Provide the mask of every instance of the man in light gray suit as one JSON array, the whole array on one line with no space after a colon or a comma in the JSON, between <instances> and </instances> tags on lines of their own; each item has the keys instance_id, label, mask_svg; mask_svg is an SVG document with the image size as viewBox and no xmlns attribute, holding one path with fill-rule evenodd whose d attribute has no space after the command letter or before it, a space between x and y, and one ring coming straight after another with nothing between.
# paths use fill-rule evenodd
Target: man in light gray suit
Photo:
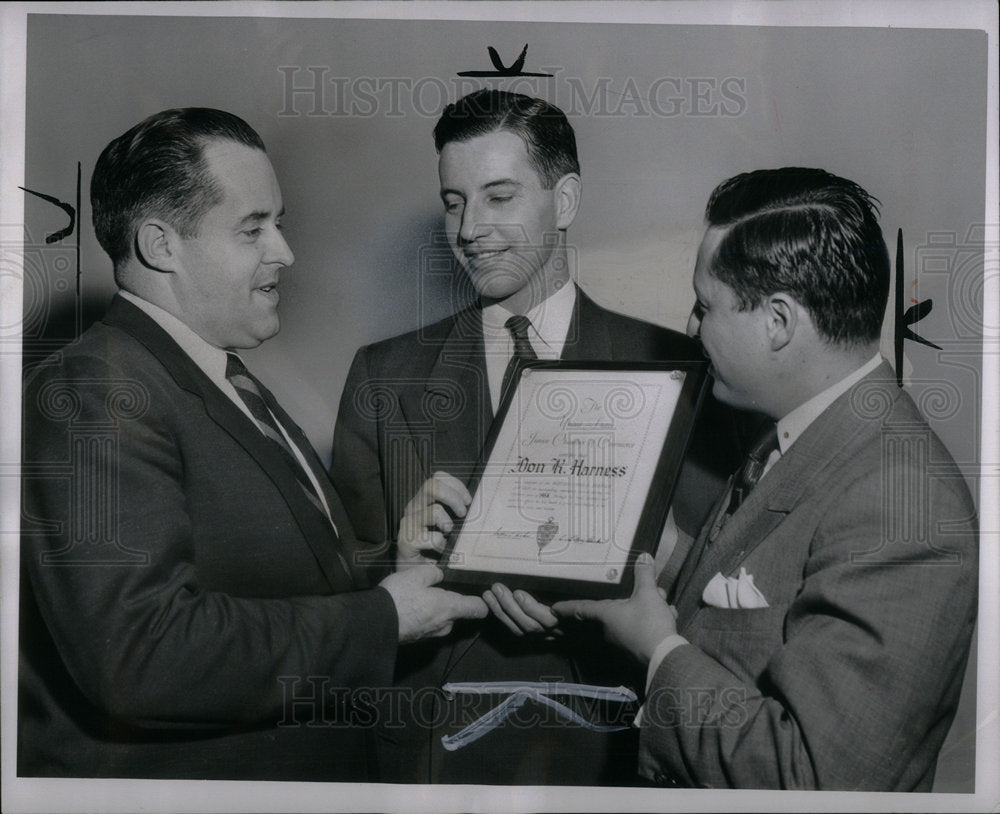
<instances>
[{"instance_id":1,"label":"man in light gray suit","mask_svg":"<svg viewBox=\"0 0 1000 814\"><path fill-rule=\"evenodd\" d=\"M774 420L688 552L677 550L657 584L651 561L636 563L636 589L629 600L559 602L552 607L559 616L602 621L608 637L648 665L646 697L640 717L639 773L661 785L930 791L937 757L955 713L977 610L977 535L974 509L964 478L877 351L889 286L889 262L872 198L856 184L820 170L787 168L739 175L716 188L707 207L708 228L700 248L693 280L697 298L688 333L700 336L712 364L717 399L735 406L760 411Z\"/></svg>"}]
</instances>

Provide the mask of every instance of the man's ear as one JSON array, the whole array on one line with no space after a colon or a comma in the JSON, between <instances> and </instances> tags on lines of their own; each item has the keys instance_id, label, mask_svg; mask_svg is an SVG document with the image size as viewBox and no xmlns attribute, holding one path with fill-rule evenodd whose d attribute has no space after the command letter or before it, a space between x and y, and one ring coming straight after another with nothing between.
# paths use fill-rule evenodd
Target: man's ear
<instances>
[{"instance_id":1,"label":"man's ear","mask_svg":"<svg viewBox=\"0 0 1000 814\"><path fill-rule=\"evenodd\" d=\"M555 185L554 192L556 202L557 228L561 230L567 229L572 223L575 218L581 202L581 180L579 175L575 173L569 173L561 178Z\"/></svg>"},{"instance_id":2,"label":"man's ear","mask_svg":"<svg viewBox=\"0 0 1000 814\"><path fill-rule=\"evenodd\" d=\"M780 350L790 343L800 323L802 307L796 300L786 293L782 292L777 292L766 297L763 307L766 320L766 328L770 349L774 352Z\"/></svg>"},{"instance_id":3,"label":"man's ear","mask_svg":"<svg viewBox=\"0 0 1000 814\"><path fill-rule=\"evenodd\" d=\"M134 249L138 261L144 266L153 270L164 272L173 272L178 270L179 259L177 253L180 241L180 237L174 228L160 219L150 218L141 223L136 234Z\"/></svg>"}]
</instances>

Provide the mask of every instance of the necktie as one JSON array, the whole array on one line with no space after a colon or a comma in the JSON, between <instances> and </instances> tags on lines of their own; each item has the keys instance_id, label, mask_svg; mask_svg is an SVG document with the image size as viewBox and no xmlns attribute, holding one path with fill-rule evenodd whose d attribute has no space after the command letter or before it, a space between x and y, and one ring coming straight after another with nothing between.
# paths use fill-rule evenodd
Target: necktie
<instances>
[{"instance_id":1,"label":"necktie","mask_svg":"<svg viewBox=\"0 0 1000 814\"><path fill-rule=\"evenodd\" d=\"M779 448L776 423L768 422L758 433L747 457L740 469L735 475L728 505L724 510L720 507L715 514L712 524L707 531L703 531L704 544L693 549L681 566L671 594L671 601L676 603L689 587L692 579L711 547L731 516L756 485L762 475L771 452Z\"/></svg>"},{"instance_id":2,"label":"necktie","mask_svg":"<svg viewBox=\"0 0 1000 814\"><path fill-rule=\"evenodd\" d=\"M227 353L226 376L252 415L260 431L280 448L304 493L317 510L327 517L327 512L312 483L277 424L261 393L261 385L246 368L242 361L236 354Z\"/></svg>"},{"instance_id":3,"label":"necktie","mask_svg":"<svg viewBox=\"0 0 1000 814\"><path fill-rule=\"evenodd\" d=\"M530 319L523 315L513 315L505 322L505 326L511 333L514 344L514 352L504 374L501 389L501 401L514 380L515 374L520 363L538 359L537 355L532 346L528 337L528 329L531 325Z\"/></svg>"},{"instance_id":4,"label":"necktie","mask_svg":"<svg viewBox=\"0 0 1000 814\"><path fill-rule=\"evenodd\" d=\"M743 465L735 477L727 514L732 515L756 485L762 475L768 459L773 451L779 448L776 423L769 423L761 429Z\"/></svg>"}]
</instances>

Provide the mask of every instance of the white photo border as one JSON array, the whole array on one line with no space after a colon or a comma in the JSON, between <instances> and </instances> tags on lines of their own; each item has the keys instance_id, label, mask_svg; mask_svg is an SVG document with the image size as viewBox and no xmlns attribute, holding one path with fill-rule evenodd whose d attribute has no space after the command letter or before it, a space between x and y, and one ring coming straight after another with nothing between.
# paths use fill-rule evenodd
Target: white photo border
<instances>
[{"instance_id":1,"label":"white photo border","mask_svg":"<svg viewBox=\"0 0 1000 814\"><path fill-rule=\"evenodd\" d=\"M974 795L675 790L532 787L519 788L427 787L260 782L26 779L15 777L19 488L17 474L20 444L20 356L6 347L0 358L3 431L0 439L2 576L2 674L3 798L7 811L426 811L772 811L776 810L857 811L988 811L1000 804L1000 718L998 644L1000 617L1000 521L997 394L999 390L996 320L984 319L982 446L983 473L980 498L981 552L978 677L977 786ZM998 204L997 29L996 8L992 2L798 2L786 2L498 3L264 3L9 3L3 5L0 51L3 55L0 184L0 225L23 223L24 116L27 14L312 17L391 19L510 20L601 23L606 21L739 26L834 26L979 29L988 33L987 196L985 204L987 245L984 314L995 317L998 311ZM17 326L21 319L21 285L15 275L0 275L0 327Z\"/></svg>"}]
</instances>

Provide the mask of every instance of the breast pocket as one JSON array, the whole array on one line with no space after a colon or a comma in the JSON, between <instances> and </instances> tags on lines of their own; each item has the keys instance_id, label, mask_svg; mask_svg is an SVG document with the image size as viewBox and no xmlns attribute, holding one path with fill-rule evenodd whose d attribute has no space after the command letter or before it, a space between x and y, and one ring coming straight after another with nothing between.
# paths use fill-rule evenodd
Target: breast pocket
<instances>
[{"instance_id":1,"label":"breast pocket","mask_svg":"<svg viewBox=\"0 0 1000 814\"><path fill-rule=\"evenodd\" d=\"M765 608L751 609L731 609L712 607L703 607L695 614L683 633L686 638L744 680L756 683L773 655L784 643L785 618L790 604L786 603Z\"/></svg>"}]
</instances>

